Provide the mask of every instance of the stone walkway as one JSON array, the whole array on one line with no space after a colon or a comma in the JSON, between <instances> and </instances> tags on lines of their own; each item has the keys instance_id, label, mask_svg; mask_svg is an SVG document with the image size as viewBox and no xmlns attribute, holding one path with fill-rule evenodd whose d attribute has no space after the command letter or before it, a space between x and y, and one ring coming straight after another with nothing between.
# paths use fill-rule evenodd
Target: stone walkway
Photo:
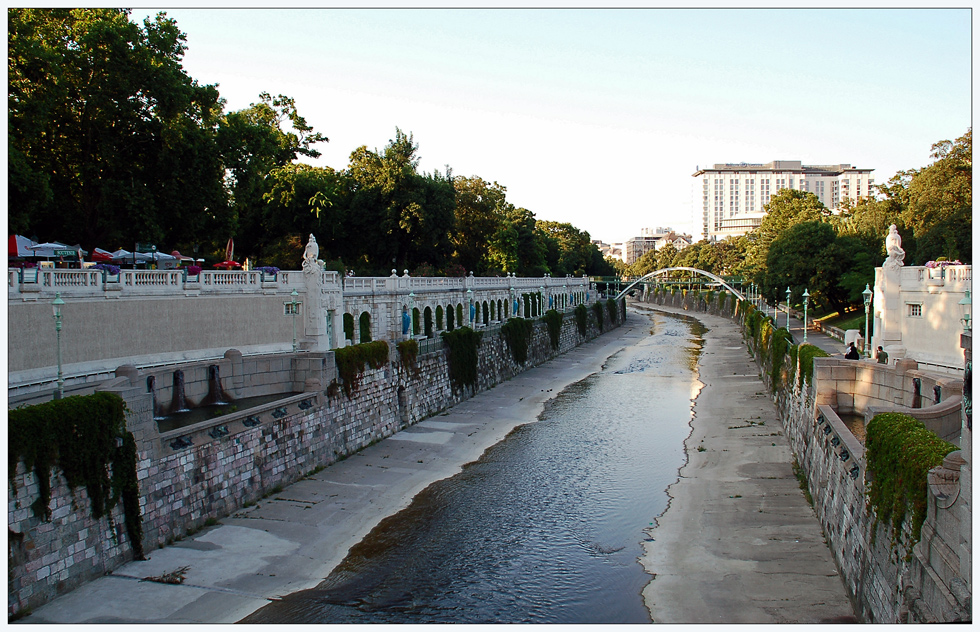
<instances>
[{"instance_id":1,"label":"stone walkway","mask_svg":"<svg viewBox=\"0 0 980 632\"><path fill-rule=\"evenodd\" d=\"M824 623L854 621L853 611L813 509L807 503L792 470L793 457L776 410L736 325L726 318L650 304L630 304L633 313L653 309L695 317L708 328L699 366L699 379L704 385L696 400L691 434L686 443L688 462L680 471L678 481L669 488L670 506L650 532L653 541L645 543L644 566L655 578L642 593L656 623ZM808 341L839 355L842 344L821 334L810 334Z\"/></svg>"}]
</instances>

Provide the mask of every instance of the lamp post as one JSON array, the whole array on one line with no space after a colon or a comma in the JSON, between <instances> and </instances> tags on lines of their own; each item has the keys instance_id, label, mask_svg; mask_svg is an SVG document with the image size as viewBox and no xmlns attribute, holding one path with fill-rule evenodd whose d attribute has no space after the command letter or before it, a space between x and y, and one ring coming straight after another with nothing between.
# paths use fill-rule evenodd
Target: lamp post
<instances>
[{"instance_id":1,"label":"lamp post","mask_svg":"<svg viewBox=\"0 0 980 632\"><path fill-rule=\"evenodd\" d=\"M786 289L786 328L789 332L790 303L791 291L788 286Z\"/></svg>"},{"instance_id":2,"label":"lamp post","mask_svg":"<svg viewBox=\"0 0 980 632\"><path fill-rule=\"evenodd\" d=\"M958 302L961 312L963 315L960 320L963 324L963 328L964 332L971 332L971 316L970 312L972 305L971 294L969 290L966 290L963 298Z\"/></svg>"},{"instance_id":3,"label":"lamp post","mask_svg":"<svg viewBox=\"0 0 980 632\"><path fill-rule=\"evenodd\" d=\"M862 293L866 316L865 331L865 341L864 350L866 357L870 352L870 338L869 325L870 307L873 293L870 289L869 284L866 284L866 288Z\"/></svg>"},{"instance_id":4,"label":"lamp post","mask_svg":"<svg viewBox=\"0 0 980 632\"><path fill-rule=\"evenodd\" d=\"M62 317L61 308L65 303L60 297L60 292L58 292L55 299L52 304L57 340L57 389L55 399L63 399L63 389L64 381L63 377L61 348L60 337L62 326Z\"/></svg>"},{"instance_id":5,"label":"lamp post","mask_svg":"<svg viewBox=\"0 0 980 632\"><path fill-rule=\"evenodd\" d=\"M809 288L805 289L803 294L804 306L803 336L803 342L806 343L807 341L808 325L808 320L807 316L809 297L808 289Z\"/></svg>"},{"instance_id":6,"label":"lamp post","mask_svg":"<svg viewBox=\"0 0 980 632\"><path fill-rule=\"evenodd\" d=\"M291 301L284 301L285 313L292 315L292 328L293 332L292 347L294 354L297 350L297 343L295 319L298 312L298 308L302 303L297 301L298 293L296 289L294 288L290 295L291 297Z\"/></svg>"}]
</instances>

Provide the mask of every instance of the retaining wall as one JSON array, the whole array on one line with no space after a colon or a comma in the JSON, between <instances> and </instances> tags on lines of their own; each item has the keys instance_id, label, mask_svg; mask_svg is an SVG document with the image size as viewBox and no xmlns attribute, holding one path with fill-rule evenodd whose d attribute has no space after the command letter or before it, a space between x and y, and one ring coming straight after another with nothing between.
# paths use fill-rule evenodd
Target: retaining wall
<instances>
[{"instance_id":1,"label":"retaining wall","mask_svg":"<svg viewBox=\"0 0 980 632\"><path fill-rule=\"evenodd\" d=\"M127 403L127 425L137 440L144 551L163 546L270 493L421 420L557 356L600 334L590 307L587 336L580 336L572 311L564 315L558 351L552 349L546 325L536 318L526 363L517 366L499 328L485 331L479 351L477 388L454 389L449 379L448 358L444 349L418 356L415 367L403 365L393 348L390 363L378 370L367 370L350 400L338 389L329 387L336 369L322 370L326 356L290 357L291 380L281 376L285 363L271 364L264 373L236 375L235 364L242 362L240 354L228 356L220 374L227 390L241 389L247 380L258 389L265 373L284 384L303 384L307 391L266 405L161 434L153 417L153 398L146 388L146 375L128 371L104 389L118 393ZM21 462L8 490L8 524L10 544L8 559L8 617L36 607L133 559L120 505L100 521L92 520L85 488L69 490L58 468L52 470L51 522L36 519L29 505L37 498L37 483ZM623 314L611 325L603 302L605 332L623 322ZM189 371L197 377L200 366Z\"/></svg>"}]
</instances>

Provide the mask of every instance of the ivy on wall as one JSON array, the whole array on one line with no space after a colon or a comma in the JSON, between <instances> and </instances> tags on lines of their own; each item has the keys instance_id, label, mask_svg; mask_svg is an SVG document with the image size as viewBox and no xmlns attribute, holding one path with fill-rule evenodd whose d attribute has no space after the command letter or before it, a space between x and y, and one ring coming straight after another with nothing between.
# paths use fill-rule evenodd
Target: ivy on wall
<instances>
[{"instance_id":1,"label":"ivy on wall","mask_svg":"<svg viewBox=\"0 0 980 632\"><path fill-rule=\"evenodd\" d=\"M553 309L549 309L541 319L546 323L552 348L557 351L560 345L560 336L564 315Z\"/></svg>"},{"instance_id":2,"label":"ivy on wall","mask_svg":"<svg viewBox=\"0 0 980 632\"><path fill-rule=\"evenodd\" d=\"M522 364L526 362L530 340L533 330L533 320L516 317L510 319L501 327L501 331L510 349L515 363Z\"/></svg>"},{"instance_id":3,"label":"ivy on wall","mask_svg":"<svg viewBox=\"0 0 980 632\"><path fill-rule=\"evenodd\" d=\"M350 399L357 391L366 366L376 369L383 367L388 363L389 349L387 342L383 341L375 341L334 349L334 356L345 395Z\"/></svg>"},{"instance_id":4,"label":"ivy on wall","mask_svg":"<svg viewBox=\"0 0 980 632\"><path fill-rule=\"evenodd\" d=\"M584 304L580 303L575 309L574 311L577 327L580 334L583 338L587 336L588 310Z\"/></svg>"},{"instance_id":5,"label":"ivy on wall","mask_svg":"<svg viewBox=\"0 0 980 632\"><path fill-rule=\"evenodd\" d=\"M615 299L609 298L606 303L609 316L610 324L615 323L617 319L617 305Z\"/></svg>"},{"instance_id":6,"label":"ivy on wall","mask_svg":"<svg viewBox=\"0 0 980 632\"><path fill-rule=\"evenodd\" d=\"M46 521L51 520L50 499L50 479L52 466L60 468L68 485L73 490L83 485L91 502L92 517L98 519L107 516L122 499L126 526L135 559L144 560L142 544L142 516L139 509L139 493L136 469L136 445L132 433L126 430L124 402L118 395L104 392L86 396L76 396L9 411L8 440L8 478L13 488L18 462L23 461L27 470L34 470L39 496L31 506L34 515Z\"/></svg>"},{"instance_id":7,"label":"ivy on wall","mask_svg":"<svg viewBox=\"0 0 980 632\"><path fill-rule=\"evenodd\" d=\"M905 516L911 514L911 540L907 545L908 552L919 541L927 507L927 474L931 468L941 465L945 456L958 448L953 444L941 439L915 418L901 413L883 413L875 416L868 424L865 438L869 509L874 508L877 521L891 522L893 547L898 541Z\"/></svg>"},{"instance_id":8,"label":"ivy on wall","mask_svg":"<svg viewBox=\"0 0 980 632\"><path fill-rule=\"evenodd\" d=\"M785 356L790 345L791 335L787 329L783 328L778 328L772 334L769 349L770 359L769 357L771 386L772 392L775 392L781 384L781 372Z\"/></svg>"},{"instance_id":9,"label":"ivy on wall","mask_svg":"<svg viewBox=\"0 0 980 632\"><path fill-rule=\"evenodd\" d=\"M808 343L804 343L795 348L798 357L797 362L799 369L797 378L798 385L802 387L806 383L812 381L813 367L813 359L817 357L830 357L829 353L818 347Z\"/></svg>"},{"instance_id":10,"label":"ivy on wall","mask_svg":"<svg viewBox=\"0 0 980 632\"><path fill-rule=\"evenodd\" d=\"M468 327L462 327L449 332L442 332L442 338L446 343L449 350L449 377L454 390L461 390L466 386L477 387L478 349L482 339L483 332L476 332Z\"/></svg>"},{"instance_id":11,"label":"ivy on wall","mask_svg":"<svg viewBox=\"0 0 980 632\"><path fill-rule=\"evenodd\" d=\"M396 346L398 350L400 359L402 366L410 370L417 375L419 370L417 363L419 348L417 341L412 340L398 342Z\"/></svg>"},{"instance_id":12,"label":"ivy on wall","mask_svg":"<svg viewBox=\"0 0 980 632\"><path fill-rule=\"evenodd\" d=\"M603 310L602 306L599 302L595 302L592 307L597 320L597 324L600 332L603 331Z\"/></svg>"}]
</instances>

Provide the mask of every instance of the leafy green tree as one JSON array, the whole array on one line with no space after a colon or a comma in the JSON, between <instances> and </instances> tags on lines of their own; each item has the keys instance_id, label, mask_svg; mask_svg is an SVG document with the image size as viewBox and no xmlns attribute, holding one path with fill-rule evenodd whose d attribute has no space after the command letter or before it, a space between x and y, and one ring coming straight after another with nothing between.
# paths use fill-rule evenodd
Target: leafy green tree
<instances>
[{"instance_id":1,"label":"leafy green tree","mask_svg":"<svg viewBox=\"0 0 980 632\"><path fill-rule=\"evenodd\" d=\"M466 269L481 274L490 268L490 250L486 247L500 227L504 215L508 209L506 198L506 188L495 182L491 184L476 176L469 178L458 176L452 180L455 191L455 231L452 237L455 260Z\"/></svg>"},{"instance_id":2,"label":"leafy green tree","mask_svg":"<svg viewBox=\"0 0 980 632\"><path fill-rule=\"evenodd\" d=\"M339 186L339 175L330 167L316 167L303 163L292 163L274 169L268 174L261 221L264 232L259 238L257 255L262 262L271 258L281 262L289 262L284 267L299 269L301 262L302 248L298 253L293 244L297 241L304 244L312 232L317 238L321 256L325 260L340 254L347 236L342 209L334 204Z\"/></svg>"},{"instance_id":3,"label":"leafy green tree","mask_svg":"<svg viewBox=\"0 0 980 632\"><path fill-rule=\"evenodd\" d=\"M827 220L831 215L830 211L823 205L815 194L791 189L783 189L765 205L766 214L758 228L749 234L749 245L747 255L747 269L760 284L765 277L766 263L771 243L785 231L798 223Z\"/></svg>"},{"instance_id":4,"label":"leafy green tree","mask_svg":"<svg viewBox=\"0 0 980 632\"><path fill-rule=\"evenodd\" d=\"M592 251L597 249L587 232L581 230L566 222L543 221L539 220L536 225L543 234L543 239L548 250L548 271L555 276L563 276L567 274L578 276L584 275L592 263L593 257Z\"/></svg>"},{"instance_id":5,"label":"leafy green tree","mask_svg":"<svg viewBox=\"0 0 980 632\"><path fill-rule=\"evenodd\" d=\"M490 263L490 269L504 273L514 273L520 276L533 276L547 272L545 246L536 228L536 220L532 212L526 209L509 206L504 215L496 233L490 241L488 258Z\"/></svg>"},{"instance_id":6,"label":"leafy green tree","mask_svg":"<svg viewBox=\"0 0 980 632\"><path fill-rule=\"evenodd\" d=\"M130 21L128 9L9 9L8 14L8 137L10 228L15 231L112 248L142 240L174 243L201 239L227 222L227 204L221 184L221 160L214 141L214 130L221 108L215 86L202 86L186 75L181 65L186 37L163 12L139 25Z\"/></svg>"}]
</instances>

